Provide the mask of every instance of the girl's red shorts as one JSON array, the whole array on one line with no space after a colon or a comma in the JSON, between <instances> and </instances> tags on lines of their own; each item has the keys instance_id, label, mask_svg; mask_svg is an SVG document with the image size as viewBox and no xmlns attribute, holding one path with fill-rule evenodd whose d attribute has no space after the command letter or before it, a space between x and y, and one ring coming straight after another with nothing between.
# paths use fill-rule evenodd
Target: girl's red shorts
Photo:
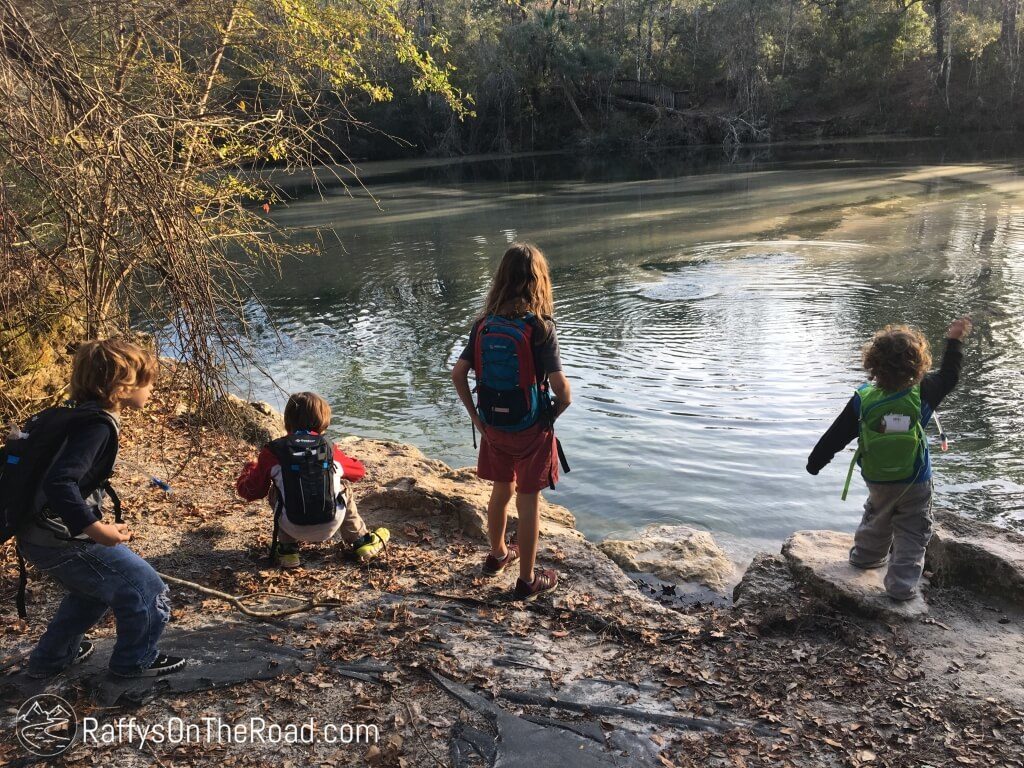
<instances>
[{"instance_id":1,"label":"girl's red shorts","mask_svg":"<svg viewBox=\"0 0 1024 768\"><path fill-rule=\"evenodd\" d=\"M538 492L557 483L559 467L554 431L550 426L538 424L521 432L509 432L491 428L482 438L479 449L477 473L481 479L502 482L515 482L517 492L525 494Z\"/></svg>"}]
</instances>

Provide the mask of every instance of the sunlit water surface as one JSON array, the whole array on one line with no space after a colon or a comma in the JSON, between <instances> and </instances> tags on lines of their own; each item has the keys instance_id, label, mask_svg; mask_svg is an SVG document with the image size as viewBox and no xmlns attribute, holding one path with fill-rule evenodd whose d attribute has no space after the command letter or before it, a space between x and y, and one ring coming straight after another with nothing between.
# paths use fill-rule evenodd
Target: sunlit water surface
<instances>
[{"instance_id":1,"label":"sunlit water surface","mask_svg":"<svg viewBox=\"0 0 1024 768\"><path fill-rule=\"evenodd\" d=\"M940 411L952 447L935 458L938 504L1005 525L1024 521L1024 352L1019 311L1024 294L1024 189L1017 161L1001 156L965 159L928 143L761 150L732 159L716 149L637 161L579 161L553 156L445 164L367 165L364 178L382 211L362 191L334 189L274 209L275 220L302 238L320 238L327 250L321 259L287 264L258 287L266 309L252 306L262 361L284 391L320 391L334 406L335 432L404 440L458 467L475 463L468 420L451 387L449 373L484 297L490 276L508 243L523 238L541 245L551 261L563 362L574 389L574 405L558 426L573 469L549 498L570 508L589 537L627 533L656 520L704 527L744 547L775 545L795 529L827 527L852 530L860 516L860 492L844 503L839 498L852 447L816 478L803 470L808 452L860 382L859 348L875 329L889 322L911 322L926 330L939 360L945 327L958 313L973 312L978 328L968 344L961 385ZM242 391L282 406L285 395L256 375Z\"/></svg>"}]
</instances>

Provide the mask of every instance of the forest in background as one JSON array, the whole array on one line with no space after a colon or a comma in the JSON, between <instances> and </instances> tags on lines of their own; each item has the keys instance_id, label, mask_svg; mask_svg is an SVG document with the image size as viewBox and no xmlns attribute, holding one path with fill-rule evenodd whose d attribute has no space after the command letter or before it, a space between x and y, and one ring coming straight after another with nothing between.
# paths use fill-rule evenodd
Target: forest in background
<instances>
[{"instance_id":1,"label":"forest in background","mask_svg":"<svg viewBox=\"0 0 1024 768\"><path fill-rule=\"evenodd\" d=\"M695 143L739 144L801 137L897 133L924 135L1015 129L1024 124L1019 101L1019 0L544 0L540 2L456 0L0 0L0 272L0 413L22 414L62 396L68 354L78 340L141 328L160 334L161 348L194 365L209 395L224 387L233 365L251 363L247 311L251 275L297 256L315 255L319 246L277 227L271 210L288 195L278 182L296 170L323 183L345 183L334 163L399 156L441 156L554 149L620 153Z\"/></svg>"},{"instance_id":2,"label":"forest in background","mask_svg":"<svg viewBox=\"0 0 1024 768\"><path fill-rule=\"evenodd\" d=\"M1024 122L1020 101L1020 0L548 0L526 3L467 0L407 0L401 12L423 42L441 41L437 55L453 65L452 82L470 96L473 116L460 120L440 97L398 88L390 101L352 107L374 130L347 132L345 141L353 156L450 155L554 149L641 149L687 143L741 142L876 133L923 135L1018 129Z\"/></svg>"}]
</instances>

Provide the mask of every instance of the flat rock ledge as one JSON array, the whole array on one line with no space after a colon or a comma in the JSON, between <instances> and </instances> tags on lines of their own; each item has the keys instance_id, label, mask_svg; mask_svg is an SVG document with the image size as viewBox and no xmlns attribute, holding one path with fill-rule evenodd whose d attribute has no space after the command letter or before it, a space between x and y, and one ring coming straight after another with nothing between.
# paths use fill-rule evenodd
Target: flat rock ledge
<instances>
[{"instance_id":1,"label":"flat rock ledge","mask_svg":"<svg viewBox=\"0 0 1024 768\"><path fill-rule=\"evenodd\" d=\"M962 517L950 512L938 514L934 533L927 552L927 567L933 572L932 583L938 586L961 586L985 595L999 597L1024 606L1024 534Z\"/></svg>"},{"instance_id":2,"label":"flat rock ledge","mask_svg":"<svg viewBox=\"0 0 1024 768\"><path fill-rule=\"evenodd\" d=\"M599 549L626 571L652 574L663 580L673 582L697 582L721 593L732 577L734 566L710 533L682 525L655 525L644 528L635 539L626 540L608 539L599 544Z\"/></svg>"},{"instance_id":3,"label":"flat rock ledge","mask_svg":"<svg viewBox=\"0 0 1024 768\"><path fill-rule=\"evenodd\" d=\"M848 562L848 553L853 544L852 534L823 530L811 531L799 531L791 535L783 545L782 552L794 577L823 599L839 608L873 618L888 620L904 620L917 618L927 613L929 607L920 596L905 602L895 601L886 594L883 582L886 568L864 570L855 568Z\"/></svg>"},{"instance_id":4,"label":"flat rock ledge","mask_svg":"<svg viewBox=\"0 0 1024 768\"><path fill-rule=\"evenodd\" d=\"M799 585L795 581L786 558L779 554L757 553L733 591L733 606L736 611L749 616L756 616L756 623L763 625L790 622L798 618L802 609L802 604Z\"/></svg>"}]
</instances>

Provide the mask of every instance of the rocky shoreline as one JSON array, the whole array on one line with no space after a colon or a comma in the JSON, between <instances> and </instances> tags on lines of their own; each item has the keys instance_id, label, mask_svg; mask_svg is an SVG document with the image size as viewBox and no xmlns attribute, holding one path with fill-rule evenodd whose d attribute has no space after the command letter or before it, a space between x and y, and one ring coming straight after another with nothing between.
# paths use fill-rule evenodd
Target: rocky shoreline
<instances>
[{"instance_id":1,"label":"rocky shoreline","mask_svg":"<svg viewBox=\"0 0 1024 768\"><path fill-rule=\"evenodd\" d=\"M266 562L270 515L263 505L246 505L233 496L232 480L253 446L212 428L201 435L203 455L191 457L194 431L180 392L160 391L150 412L126 418L122 467L116 477L139 550L159 571L240 596L262 591L314 594L337 605L268 623L245 619L221 600L176 587L167 645L197 660L186 675L155 685L115 685L103 672L113 626L109 620L98 629L95 661L47 686L70 700L79 715L157 722L168 717L217 717L236 722L258 713L277 722L316 720L373 724L380 733L376 744L77 744L63 759L66 765L135 765L608 766L1024 765L1024 537L956 518L943 519L929 553L927 612L909 616L878 609L871 582L852 583L833 555L845 544L836 532L800 532L779 553L757 555L736 586L733 600L681 600L674 577L691 572L711 590L728 588L711 541L658 532L670 570L662 570L642 544L595 546L580 534L568 509L544 503L540 563L560 570L564 586L550 598L524 604L509 601L511 580L480 578L488 487L469 470L451 468L404 444L348 437L344 449L364 462L369 474L356 488L361 512L371 525L387 525L394 535L385 557L365 567L346 562L330 544L305 548L303 570L278 572ZM0 622L3 716L0 758L5 765L27 764L28 757L8 728L21 701L42 687L21 675L17 665L56 604L57 590L33 573L28 623L6 612ZM273 412L252 407L260 415L239 433L257 442L277 428ZM643 590L608 554L632 570L648 571ZM170 495L148 485L148 474L170 479ZM4 557L5 585L14 584L13 558Z\"/></svg>"}]
</instances>

